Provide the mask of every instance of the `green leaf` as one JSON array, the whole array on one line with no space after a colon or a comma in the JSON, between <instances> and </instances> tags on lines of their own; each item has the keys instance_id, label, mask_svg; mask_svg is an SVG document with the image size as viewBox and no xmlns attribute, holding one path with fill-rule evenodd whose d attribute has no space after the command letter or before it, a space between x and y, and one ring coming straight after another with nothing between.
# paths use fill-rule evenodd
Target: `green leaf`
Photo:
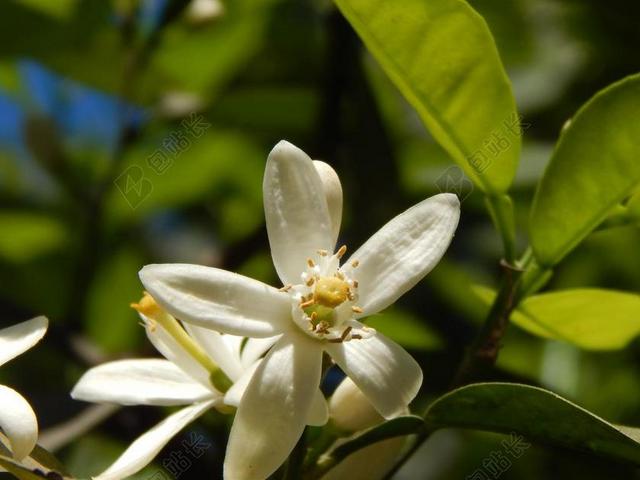
<instances>
[{"instance_id":1,"label":"green leaf","mask_svg":"<svg viewBox=\"0 0 640 480\"><path fill-rule=\"evenodd\" d=\"M418 433L424 426L424 422L421 417L413 415L408 415L395 418L384 422L367 430L333 449L330 455L332 460L337 463L351 454L370 445L390 438Z\"/></svg>"},{"instance_id":2,"label":"green leaf","mask_svg":"<svg viewBox=\"0 0 640 480\"><path fill-rule=\"evenodd\" d=\"M67 232L62 224L50 216L32 212L14 211L1 211L0 216L0 231L4 232L0 237L0 258L17 263L23 263L59 248L68 240Z\"/></svg>"},{"instance_id":3,"label":"green leaf","mask_svg":"<svg viewBox=\"0 0 640 480\"><path fill-rule=\"evenodd\" d=\"M640 102L640 75L633 75L608 87L597 94L582 107L563 131L554 153L535 194L530 221L531 243L536 257L541 265L549 267L558 262L605 219L611 210L628 196L640 182L640 122L636 121L637 114L636 107Z\"/></svg>"},{"instance_id":4,"label":"green leaf","mask_svg":"<svg viewBox=\"0 0 640 480\"><path fill-rule=\"evenodd\" d=\"M640 333L640 296L632 293L602 289L572 289L539 294L525 299L512 314L510 319L515 325L532 334L542 338L568 342L587 350L601 351L623 349ZM494 300L495 292L487 287L475 285L473 289L474 293L488 305Z\"/></svg>"},{"instance_id":5,"label":"green leaf","mask_svg":"<svg viewBox=\"0 0 640 480\"><path fill-rule=\"evenodd\" d=\"M640 333L640 295L605 289L574 289L540 294L526 299L512 315L511 320L520 327L532 333L543 337L567 341L587 350L612 350L624 348Z\"/></svg>"},{"instance_id":6,"label":"green leaf","mask_svg":"<svg viewBox=\"0 0 640 480\"><path fill-rule=\"evenodd\" d=\"M620 461L625 461L640 465L640 444L624 430L602 419L582 408L555 394L540 388L525 385L502 383L484 383L465 386L439 398L429 408L425 417L426 425L433 429L455 427L502 433L514 433L522 435L527 439L547 444L569 448L599 455Z\"/></svg>"},{"instance_id":7,"label":"green leaf","mask_svg":"<svg viewBox=\"0 0 640 480\"><path fill-rule=\"evenodd\" d=\"M30 455L19 462L13 458L8 447L10 443L8 439L4 434L0 432L0 466L21 480L29 480L45 478L45 474L52 472L58 473L65 478L71 478L69 474L61 463L56 459L54 455L38 445L37 444ZM42 472L42 475L36 474L36 470Z\"/></svg>"},{"instance_id":8,"label":"green leaf","mask_svg":"<svg viewBox=\"0 0 640 480\"><path fill-rule=\"evenodd\" d=\"M337 5L355 29L378 62L418 113L434 137L484 192L503 193L509 188L516 170L521 144L519 121L510 84L499 57L494 40L484 20L465 2L458 0L408 0L401 2L382 0L336 0Z\"/></svg>"},{"instance_id":9,"label":"green leaf","mask_svg":"<svg viewBox=\"0 0 640 480\"><path fill-rule=\"evenodd\" d=\"M394 308L380 314L367 318L365 323L406 348L418 350L435 350L441 348L443 344L442 340L438 334L430 328L424 321L408 312Z\"/></svg>"}]
</instances>

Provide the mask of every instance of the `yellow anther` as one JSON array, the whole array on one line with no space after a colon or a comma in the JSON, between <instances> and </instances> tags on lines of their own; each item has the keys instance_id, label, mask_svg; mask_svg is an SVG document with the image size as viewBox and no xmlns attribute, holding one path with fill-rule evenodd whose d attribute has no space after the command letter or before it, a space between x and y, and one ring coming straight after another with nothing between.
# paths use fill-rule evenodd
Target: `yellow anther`
<instances>
[{"instance_id":1,"label":"yellow anther","mask_svg":"<svg viewBox=\"0 0 640 480\"><path fill-rule=\"evenodd\" d=\"M307 261L308 266L311 268L315 267L315 262L310 258L308 258Z\"/></svg>"},{"instance_id":2,"label":"yellow anther","mask_svg":"<svg viewBox=\"0 0 640 480\"><path fill-rule=\"evenodd\" d=\"M351 262L351 266L354 268L357 268L358 267L360 263L359 260L354 260Z\"/></svg>"},{"instance_id":3,"label":"yellow anther","mask_svg":"<svg viewBox=\"0 0 640 480\"><path fill-rule=\"evenodd\" d=\"M288 292L293 286L291 284L287 284L279 289L279 291L284 292Z\"/></svg>"},{"instance_id":4,"label":"yellow anther","mask_svg":"<svg viewBox=\"0 0 640 480\"><path fill-rule=\"evenodd\" d=\"M328 251L326 250L320 249L322 250L317 250L317 252L319 255L324 257L328 255Z\"/></svg>"},{"instance_id":5,"label":"yellow anther","mask_svg":"<svg viewBox=\"0 0 640 480\"><path fill-rule=\"evenodd\" d=\"M152 319L162 313L162 309L160 307L149 293L145 291L142 298L140 299L138 303L131 303L130 306L139 312L147 317Z\"/></svg>"},{"instance_id":6,"label":"yellow anther","mask_svg":"<svg viewBox=\"0 0 640 480\"><path fill-rule=\"evenodd\" d=\"M362 313L365 311L360 307L356 306L352 306L351 308L354 313Z\"/></svg>"},{"instance_id":7,"label":"yellow anther","mask_svg":"<svg viewBox=\"0 0 640 480\"><path fill-rule=\"evenodd\" d=\"M354 288L358 288L359 285L358 281L354 280L353 281L353 286Z\"/></svg>"},{"instance_id":8,"label":"yellow anther","mask_svg":"<svg viewBox=\"0 0 640 480\"><path fill-rule=\"evenodd\" d=\"M317 303L325 307L334 308L341 304L348 299L350 292L348 283L336 277L322 277L317 280L313 296L313 300Z\"/></svg>"},{"instance_id":9,"label":"yellow anther","mask_svg":"<svg viewBox=\"0 0 640 480\"><path fill-rule=\"evenodd\" d=\"M340 247L336 254L337 258L342 258L346 252L347 250L347 249L346 245L344 245Z\"/></svg>"},{"instance_id":10,"label":"yellow anther","mask_svg":"<svg viewBox=\"0 0 640 480\"><path fill-rule=\"evenodd\" d=\"M315 279L316 278L312 277L306 282L306 285L310 287L311 286L312 286L315 281Z\"/></svg>"},{"instance_id":11,"label":"yellow anther","mask_svg":"<svg viewBox=\"0 0 640 480\"><path fill-rule=\"evenodd\" d=\"M313 299L309 299L311 300L303 301L300 305L300 307L304 309L314 304L315 303Z\"/></svg>"},{"instance_id":12,"label":"yellow anther","mask_svg":"<svg viewBox=\"0 0 640 480\"><path fill-rule=\"evenodd\" d=\"M334 276L341 280L345 280L345 276L341 271L337 271Z\"/></svg>"}]
</instances>

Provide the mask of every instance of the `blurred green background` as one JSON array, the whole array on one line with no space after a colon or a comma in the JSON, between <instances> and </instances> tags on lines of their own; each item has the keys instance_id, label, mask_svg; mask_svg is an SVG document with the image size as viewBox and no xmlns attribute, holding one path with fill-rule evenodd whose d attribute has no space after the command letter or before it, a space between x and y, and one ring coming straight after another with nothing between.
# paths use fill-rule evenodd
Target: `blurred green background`
<instances>
[{"instance_id":1,"label":"blurred green background","mask_svg":"<svg viewBox=\"0 0 640 480\"><path fill-rule=\"evenodd\" d=\"M485 309L469 288L474 283L494 284L501 247L480 196L430 137L415 114L363 48L355 34L329 1L277 0L190 1L176 0L5 0L0 11L0 327L43 313L52 320L45 342L1 370L0 380L22 391L37 411L45 440L52 428L75 417L89 405L71 400L67 392L87 367L110 359L156 355L128 304L142 295L136 271L151 262L199 263L233 270L276 285L263 220L261 182L267 153L279 139L287 139L335 168L343 181L345 209L341 242L354 249L394 215L438 191L455 191L463 198L461 224L449 252L437 268L390 311L371 319L371 324L406 346L422 365L426 375L420 405L445 391ZM632 0L472 0L471 4L486 18L514 86L518 107L526 125L522 158L513 191L523 248L528 210L533 193L563 123L596 91L638 69L640 3ZM617 424L640 425L640 341L614 353L587 353L565 343L540 340L511 326L493 378L545 386ZM640 233L636 226L596 232L559 267L549 288L600 286L636 292L640 286ZM85 477L106 467L133 439L164 416L160 410L132 406L118 411L93 431L71 441L58 441L56 451L74 474ZM500 450L501 436L449 430L437 433L396 477L400 479L470 479L492 451ZM499 477L504 479L577 478L637 478L629 468L571 452L534 446ZM226 418L211 413L191 430L205 436L213 446L182 478L219 478L224 454ZM135 478L151 478L189 431L171 442L153 465Z\"/></svg>"}]
</instances>

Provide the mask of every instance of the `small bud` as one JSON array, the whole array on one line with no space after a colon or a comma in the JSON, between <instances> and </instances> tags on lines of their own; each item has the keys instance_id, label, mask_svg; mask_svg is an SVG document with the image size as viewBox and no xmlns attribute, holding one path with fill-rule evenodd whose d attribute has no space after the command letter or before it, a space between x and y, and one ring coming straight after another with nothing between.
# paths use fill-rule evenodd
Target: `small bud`
<instances>
[{"instance_id":1,"label":"small bud","mask_svg":"<svg viewBox=\"0 0 640 480\"><path fill-rule=\"evenodd\" d=\"M361 391L350 378L346 377L334 392L329 402L329 410L332 423L339 429L350 432L354 432L371 427L383 421L383 417L377 412L373 406Z\"/></svg>"}]
</instances>

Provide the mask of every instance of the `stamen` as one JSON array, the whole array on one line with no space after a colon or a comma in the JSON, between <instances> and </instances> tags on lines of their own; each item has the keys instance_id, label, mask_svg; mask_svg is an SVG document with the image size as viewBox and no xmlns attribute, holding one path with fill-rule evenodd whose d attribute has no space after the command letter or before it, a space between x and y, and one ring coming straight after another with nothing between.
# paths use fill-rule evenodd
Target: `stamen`
<instances>
[{"instance_id":1,"label":"stamen","mask_svg":"<svg viewBox=\"0 0 640 480\"><path fill-rule=\"evenodd\" d=\"M359 260L355 260L351 262L351 265L353 268L357 268L358 267L360 263Z\"/></svg>"},{"instance_id":2,"label":"stamen","mask_svg":"<svg viewBox=\"0 0 640 480\"><path fill-rule=\"evenodd\" d=\"M300 307L304 309L314 304L315 303L313 299L312 297L312 299L305 301L300 304Z\"/></svg>"},{"instance_id":3,"label":"stamen","mask_svg":"<svg viewBox=\"0 0 640 480\"><path fill-rule=\"evenodd\" d=\"M315 323L316 318L317 320L318 315L319 314L315 311L311 313L310 318L311 322Z\"/></svg>"},{"instance_id":4,"label":"stamen","mask_svg":"<svg viewBox=\"0 0 640 480\"><path fill-rule=\"evenodd\" d=\"M364 310L360 307L356 306L352 306L351 308L354 313L358 313L359 314L364 312Z\"/></svg>"},{"instance_id":5,"label":"stamen","mask_svg":"<svg viewBox=\"0 0 640 480\"><path fill-rule=\"evenodd\" d=\"M340 338L343 342L346 339L350 332L351 332L352 328L353 327L349 326L343 332Z\"/></svg>"},{"instance_id":6,"label":"stamen","mask_svg":"<svg viewBox=\"0 0 640 480\"><path fill-rule=\"evenodd\" d=\"M351 337L351 339L362 339L362 336L358 334L353 334Z\"/></svg>"},{"instance_id":7,"label":"stamen","mask_svg":"<svg viewBox=\"0 0 640 480\"><path fill-rule=\"evenodd\" d=\"M357 280L353 280L353 286L354 288L358 288L358 286L359 284Z\"/></svg>"},{"instance_id":8,"label":"stamen","mask_svg":"<svg viewBox=\"0 0 640 480\"><path fill-rule=\"evenodd\" d=\"M294 286L291 284L287 284L279 289L279 291L284 292L288 292Z\"/></svg>"},{"instance_id":9,"label":"stamen","mask_svg":"<svg viewBox=\"0 0 640 480\"><path fill-rule=\"evenodd\" d=\"M334 276L344 281L345 280L345 276L343 272L339 271L337 271Z\"/></svg>"},{"instance_id":10,"label":"stamen","mask_svg":"<svg viewBox=\"0 0 640 480\"><path fill-rule=\"evenodd\" d=\"M339 259L343 257L347 250L347 249L346 245L344 245L340 247L336 254L337 258Z\"/></svg>"},{"instance_id":11,"label":"stamen","mask_svg":"<svg viewBox=\"0 0 640 480\"><path fill-rule=\"evenodd\" d=\"M324 257L328 255L328 251L323 249L319 250L317 250L317 252L320 256Z\"/></svg>"},{"instance_id":12,"label":"stamen","mask_svg":"<svg viewBox=\"0 0 640 480\"><path fill-rule=\"evenodd\" d=\"M310 258L308 258L307 261L308 266L311 268L315 267L315 262Z\"/></svg>"},{"instance_id":13,"label":"stamen","mask_svg":"<svg viewBox=\"0 0 640 480\"><path fill-rule=\"evenodd\" d=\"M355 295L351 292L349 292L348 295L348 299L351 301L355 300Z\"/></svg>"},{"instance_id":14,"label":"stamen","mask_svg":"<svg viewBox=\"0 0 640 480\"><path fill-rule=\"evenodd\" d=\"M315 277L311 277L306 283L306 285L310 287L311 286L312 286L315 281Z\"/></svg>"}]
</instances>

